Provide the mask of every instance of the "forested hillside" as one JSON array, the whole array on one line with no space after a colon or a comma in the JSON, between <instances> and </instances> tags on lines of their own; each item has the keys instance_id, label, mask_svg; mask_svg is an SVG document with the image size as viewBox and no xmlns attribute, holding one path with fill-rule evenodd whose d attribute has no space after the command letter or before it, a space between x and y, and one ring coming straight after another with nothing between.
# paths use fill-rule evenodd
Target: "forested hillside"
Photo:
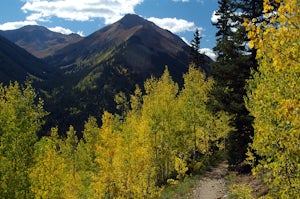
<instances>
[{"instance_id":1,"label":"forested hillside","mask_svg":"<svg viewBox=\"0 0 300 199\"><path fill-rule=\"evenodd\" d=\"M212 64L209 73L204 73L203 56L199 53L200 39L198 29L195 32L190 51L190 64L186 66L186 72L182 71L182 80L178 79L178 73L172 73L169 67L165 65L163 71L147 78L140 78L141 84L134 85L133 80L124 66L120 64L126 48L134 55L133 45L137 42L141 48L141 38L114 48L107 54L95 53L84 62L73 63L73 55L63 61L65 67L60 67L63 77L73 74L79 75L73 79L64 78L55 84L65 81L68 86L57 87L50 92L39 88L33 88L34 84L13 82L0 85L0 198L107 198L159 198L165 187L180 183L191 176L202 172L216 159L227 158L230 169L239 172L251 172L254 177L260 179L267 188L261 198L298 198L300 194L300 69L300 28L299 0L218 0L219 8L215 13L218 17L215 53L218 59ZM51 110L58 110L54 114L62 114L63 128L55 125L43 136L39 136L49 118L49 113L41 96L45 96L46 100L52 99L68 89L74 94L73 89L78 89L80 94L88 93L92 98L82 97L77 101L67 101L72 97L80 97L80 95L63 95L59 100L65 99L71 106L56 106ZM231 198L252 198L255 191L246 185L233 185ZM110 104L95 103L87 109L85 102L100 99L98 93L104 90L111 93ZM75 114L83 112L85 122L75 125L83 125L82 131L71 125L68 113ZM100 120L85 111L92 108L102 116ZM136 33L136 26L127 26L120 31ZM115 87L129 82L135 89L118 89L124 87ZM57 53L61 55L69 50L74 44ZM99 57L107 61L106 65L97 62ZM85 71L85 76L80 76L78 71ZM114 111L107 110L105 106L112 107ZM120 27L119 23L109 27ZM148 26L153 26L139 18ZM81 102L77 107L75 102ZM166 33L158 29L161 34Z\"/></svg>"}]
</instances>

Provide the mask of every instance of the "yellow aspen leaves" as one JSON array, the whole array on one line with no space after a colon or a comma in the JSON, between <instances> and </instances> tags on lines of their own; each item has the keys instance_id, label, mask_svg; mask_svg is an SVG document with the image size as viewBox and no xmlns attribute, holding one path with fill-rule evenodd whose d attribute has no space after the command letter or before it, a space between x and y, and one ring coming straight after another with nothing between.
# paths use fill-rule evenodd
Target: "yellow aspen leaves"
<instances>
[{"instance_id":1,"label":"yellow aspen leaves","mask_svg":"<svg viewBox=\"0 0 300 199\"><path fill-rule=\"evenodd\" d=\"M185 176L187 171L188 171L188 169L186 161L184 159L177 157L175 157L175 169L178 174L177 177L177 179L182 180L180 179L184 179Z\"/></svg>"},{"instance_id":2,"label":"yellow aspen leaves","mask_svg":"<svg viewBox=\"0 0 300 199\"><path fill-rule=\"evenodd\" d=\"M258 24L254 24L253 21L245 20L246 29L248 30L248 37L251 39L250 46L257 49L257 59L259 64L258 71L253 73L253 79L248 82L248 97L246 100L247 107L254 117L254 127L255 133L253 139L252 150L261 158L253 173L262 176L270 189L268 197L281 198L298 198L300 194L300 170L299 166L300 156L300 124L299 120L300 100L300 55L299 51L300 41L300 19L299 0L275 0L278 5L277 10L269 0L264 1L265 22ZM248 158L254 160L253 155Z\"/></svg>"},{"instance_id":3,"label":"yellow aspen leaves","mask_svg":"<svg viewBox=\"0 0 300 199\"><path fill-rule=\"evenodd\" d=\"M59 146L59 140L57 134L57 128L52 128L52 137L45 137L40 140L35 146L35 164L30 170L31 190L34 194L35 198L43 198L47 199L56 198L63 198L65 195L65 186L67 170L67 165L63 157L60 156L57 150L57 146Z\"/></svg>"},{"instance_id":4,"label":"yellow aspen leaves","mask_svg":"<svg viewBox=\"0 0 300 199\"><path fill-rule=\"evenodd\" d=\"M26 198L26 196L31 197L32 193L30 189L30 184L29 173L30 167L34 165L33 158L33 145L37 142L37 138L36 134L43 124L42 118L47 114L43 109L43 101L37 98L35 92L30 84L22 86L15 82L16 83L11 83L7 86L0 85L0 198Z\"/></svg>"}]
</instances>

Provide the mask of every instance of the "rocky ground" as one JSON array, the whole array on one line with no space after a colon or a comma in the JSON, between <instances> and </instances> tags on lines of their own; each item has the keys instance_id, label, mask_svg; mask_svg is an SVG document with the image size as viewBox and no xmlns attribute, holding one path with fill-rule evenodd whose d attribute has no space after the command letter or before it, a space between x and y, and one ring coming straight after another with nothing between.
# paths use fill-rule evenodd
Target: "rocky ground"
<instances>
[{"instance_id":1,"label":"rocky ground","mask_svg":"<svg viewBox=\"0 0 300 199\"><path fill-rule=\"evenodd\" d=\"M194 188L190 198L195 199L222 199L229 198L229 184L228 179L234 180L235 183L240 185L242 184L246 185L252 189L252 197L257 198L264 195L268 192L268 188L261 181L250 174L243 174L231 171L232 172L228 172L228 166L226 162L224 162L213 168L204 175L200 177L199 181Z\"/></svg>"}]
</instances>

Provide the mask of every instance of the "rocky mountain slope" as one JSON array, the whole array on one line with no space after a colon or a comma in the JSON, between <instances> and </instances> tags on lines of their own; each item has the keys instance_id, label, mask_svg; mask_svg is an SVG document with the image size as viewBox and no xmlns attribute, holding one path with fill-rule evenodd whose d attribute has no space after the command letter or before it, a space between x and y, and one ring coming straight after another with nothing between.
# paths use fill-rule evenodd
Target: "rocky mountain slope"
<instances>
[{"instance_id":1,"label":"rocky mountain slope","mask_svg":"<svg viewBox=\"0 0 300 199\"><path fill-rule=\"evenodd\" d=\"M100 63L109 62L113 65L120 65L132 72L137 73L151 73L159 71L161 72L165 65L176 68L175 70L169 69L173 72L178 71L178 73L182 73L182 69L187 66L189 59L189 46L177 36L166 30L161 29L153 23L146 20L136 15L131 15L126 15L126 16L119 21L113 24L99 30L78 42L59 50L52 56L47 57L45 59L49 64L57 66L69 72L90 68Z\"/></svg>"}]
</instances>

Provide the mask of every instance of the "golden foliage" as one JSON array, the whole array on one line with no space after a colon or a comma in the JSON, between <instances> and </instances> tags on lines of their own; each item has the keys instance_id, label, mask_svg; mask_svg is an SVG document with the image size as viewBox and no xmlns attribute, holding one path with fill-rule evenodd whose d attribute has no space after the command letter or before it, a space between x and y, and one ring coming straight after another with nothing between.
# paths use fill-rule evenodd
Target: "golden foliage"
<instances>
[{"instance_id":1,"label":"golden foliage","mask_svg":"<svg viewBox=\"0 0 300 199\"><path fill-rule=\"evenodd\" d=\"M300 194L300 146L300 125L299 121L300 107L300 56L299 52L300 40L300 21L299 0L276 0L279 5L277 11L269 0L265 0L264 4L265 22L258 24L255 23L256 19L246 20L244 24L248 31L248 36L251 40L249 46L257 49L257 59L259 63L258 71L254 73L254 79L249 81L249 89L247 103L248 109L255 118L254 123L255 134L253 140L251 148L262 158L253 173L264 173L265 181L270 187L270 195L279 198L297 198Z\"/></svg>"}]
</instances>

